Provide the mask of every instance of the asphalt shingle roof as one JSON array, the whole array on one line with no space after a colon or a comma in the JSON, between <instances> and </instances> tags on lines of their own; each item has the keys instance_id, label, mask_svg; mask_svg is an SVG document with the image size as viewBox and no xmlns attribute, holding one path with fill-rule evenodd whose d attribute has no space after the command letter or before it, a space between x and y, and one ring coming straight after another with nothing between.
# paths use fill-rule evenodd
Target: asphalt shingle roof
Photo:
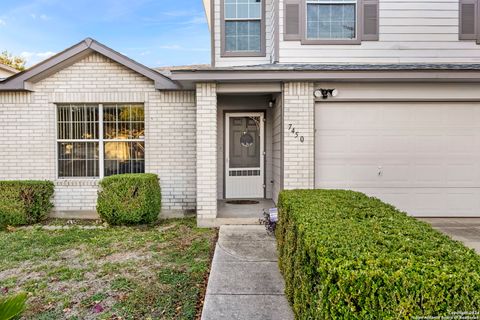
<instances>
[{"instance_id":1,"label":"asphalt shingle roof","mask_svg":"<svg viewBox=\"0 0 480 320\"><path fill-rule=\"evenodd\" d=\"M436 71L440 70L444 71L455 70L459 71L466 70L480 71L480 64L262 64L260 65L255 65L232 67L212 67L207 65L195 66L190 67L186 66L179 69L172 68L171 71L179 72L200 71L398 71L429 70Z\"/></svg>"}]
</instances>

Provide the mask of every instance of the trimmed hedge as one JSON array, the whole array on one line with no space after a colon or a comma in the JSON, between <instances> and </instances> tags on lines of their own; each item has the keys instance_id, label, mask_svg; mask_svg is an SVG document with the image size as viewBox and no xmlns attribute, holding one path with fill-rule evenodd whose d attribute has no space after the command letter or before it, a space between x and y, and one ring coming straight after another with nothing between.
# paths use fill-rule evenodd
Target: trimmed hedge
<instances>
[{"instance_id":1,"label":"trimmed hedge","mask_svg":"<svg viewBox=\"0 0 480 320\"><path fill-rule=\"evenodd\" d=\"M157 175L153 174L124 174L110 176L105 178L100 181L100 189L98 194L97 207L97 211L101 218L112 225L122 225L145 224L156 221L161 209L161 192Z\"/></svg>"},{"instance_id":2,"label":"trimmed hedge","mask_svg":"<svg viewBox=\"0 0 480 320\"><path fill-rule=\"evenodd\" d=\"M49 181L0 181L0 226L16 226L36 223L46 218L53 206L51 199L54 192L54 184Z\"/></svg>"},{"instance_id":3,"label":"trimmed hedge","mask_svg":"<svg viewBox=\"0 0 480 320\"><path fill-rule=\"evenodd\" d=\"M279 264L286 282L286 294L298 319L400 319L425 316L449 315L453 312L480 311L480 257L473 251L435 230L429 225L415 219L376 199L357 192L340 190L294 190L282 192L279 197L279 221L276 231L279 254Z\"/></svg>"}]
</instances>

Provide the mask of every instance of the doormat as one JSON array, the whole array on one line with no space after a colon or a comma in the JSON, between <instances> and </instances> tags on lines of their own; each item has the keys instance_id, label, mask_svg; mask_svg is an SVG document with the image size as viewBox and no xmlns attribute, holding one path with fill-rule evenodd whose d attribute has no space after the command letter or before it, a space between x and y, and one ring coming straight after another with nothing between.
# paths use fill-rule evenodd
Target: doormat
<instances>
[{"instance_id":1,"label":"doormat","mask_svg":"<svg viewBox=\"0 0 480 320\"><path fill-rule=\"evenodd\" d=\"M230 200L226 201L227 204L242 205L247 205L258 204L259 202L260 201L252 200Z\"/></svg>"}]
</instances>

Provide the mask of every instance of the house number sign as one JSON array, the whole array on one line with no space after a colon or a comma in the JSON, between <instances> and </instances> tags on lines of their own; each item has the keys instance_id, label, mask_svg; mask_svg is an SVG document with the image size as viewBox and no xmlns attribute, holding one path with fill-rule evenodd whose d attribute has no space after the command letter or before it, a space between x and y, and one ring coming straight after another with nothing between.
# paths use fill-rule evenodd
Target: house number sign
<instances>
[{"instance_id":1,"label":"house number sign","mask_svg":"<svg viewBox=\"0 0 480 320\"><path fill-rule=\"evenodd\" d=\"M302 144L304 141L304 136L300 134L300 132L296 130L296 128L292 125L294 124L289 124L288 129L293 136L297 139L299 139Z\"/></svg>"}]
</instances>

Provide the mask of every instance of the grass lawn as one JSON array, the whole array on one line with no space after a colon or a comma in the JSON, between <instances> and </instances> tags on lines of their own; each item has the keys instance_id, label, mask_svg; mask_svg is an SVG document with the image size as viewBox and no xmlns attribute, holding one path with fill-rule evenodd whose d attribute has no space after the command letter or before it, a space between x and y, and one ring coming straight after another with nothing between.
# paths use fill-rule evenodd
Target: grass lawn
<instances>
[{"instance_id":1,"label":"grass lawn","mask_svg":"<svg viewBox=\"0 0 480 320\"><path fill-rule=\"evenodd\" d=\"M29 294L28 305L24 317L31 319L194 319L198 316L197 312L203 293L216 235L216 230L195 228L195 219L182 219L180 220L167 220L158 225L150 227L119 227L103 229L87 230L76 227L62 230L18 229L11 231L0 231L0 296L24 290Z\"/></svg>"}]
</instances>

